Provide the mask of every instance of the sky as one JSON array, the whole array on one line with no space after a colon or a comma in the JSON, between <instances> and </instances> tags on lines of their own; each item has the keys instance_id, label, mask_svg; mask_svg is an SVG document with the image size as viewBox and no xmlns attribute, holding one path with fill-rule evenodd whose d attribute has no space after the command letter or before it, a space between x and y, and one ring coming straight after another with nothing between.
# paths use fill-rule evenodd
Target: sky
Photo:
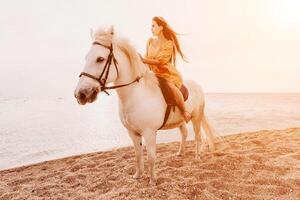
<instances>
[{"instance_id":1,"label":"sky","mask_svg":"<svg viewBox=\"0 0 300 200\"><path fill-rule=\"evenodd\" d=\"M189 61L188 63L179 61L177 66L185 79L192 79L198 82L205 92L300 92L300 1L296 0L189 0L182 1L176 0L153 0L149 1L139 0L43 0L28 0L24 1L10 0L0 0L0 80L5 82L0 88L19 90L28 90L44 81L44 88L49 91L60 88L61 90L76 86L78 75L83 68L85 56L91 44L90 30L105 25L113 25L117 34L130 40L139 53L144 53L147 39L151 36L151 21L153 16L163 16L174 30L181 34L179 38L184 52Z\"/></svg>"}]
</instances>

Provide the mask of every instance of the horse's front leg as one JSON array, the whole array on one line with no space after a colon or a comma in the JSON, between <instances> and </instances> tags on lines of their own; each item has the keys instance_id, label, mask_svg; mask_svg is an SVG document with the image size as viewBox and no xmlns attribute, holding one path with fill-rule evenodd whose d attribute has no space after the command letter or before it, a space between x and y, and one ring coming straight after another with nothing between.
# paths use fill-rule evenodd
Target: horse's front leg
<instances>
[{"instance_id":1,"label":"horse's front leg","mask_svg":"<svg viewBox=\"0 0 300 200\"><path fill-rule=\"evenodd\" d=\"M177 153L178 156L180 156L184 154L186 140L188 135L188 131L186 125L184 123L178 128L180 129L181 137L181 141L179 151Z\"/></svg>"},{"instance_id":2,"label":"horse's front leg","mask_svg":"<svg viewBox=\"0 0 300 200\"><path fill-rule=\"evenodd\" d=\"M151 185L155 185L156 183L155 163L156 155L156 131L155 131L148 129L144 131L143 132L142 134L145 140L147 151L148 160L149 166L150 179L150 183Z\"/></svg>"},{"instance_id":3,"label":"horse's front leg","mask_svg":"<svg viewBox=\"0 0 300 200\"><path fill-rule=\"evenodd\" d=\"M129 130L128 129L128 133L132 140L134 144L135 153L136 157L136 171L134 175L133 174L133 178L137 179L140 178L143 173L144 169L143 151L142 144L142 136L137 133L133 131Z\"/></svg>"}]
</instances>

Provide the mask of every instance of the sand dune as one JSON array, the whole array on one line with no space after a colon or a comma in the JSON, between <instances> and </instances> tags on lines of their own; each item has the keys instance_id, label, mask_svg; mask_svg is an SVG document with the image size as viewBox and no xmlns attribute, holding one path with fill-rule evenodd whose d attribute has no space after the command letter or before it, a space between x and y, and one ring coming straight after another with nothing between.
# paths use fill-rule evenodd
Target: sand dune
<instances>
[{"instance_id":1,"label":"sand dune","mask_svg":"<svg viewBox=\"0 0 300 200\"><path fill-rule=\"evenodd\" d=\"M13 199L143 199L249 199L300 199L300 128L292 128L284 130L260 131L229 136L225 137L227 142L219 146L217 151L204 153L201 160L194 160L194 141L187 142L187 150L185 156L181 157L174 156L180 143L176 142L158 145L157 173L158 177L157 187L148 185L149 177L147 171L147 162L144 163L146 171L141 179L135 180L131 178L135 171L134 166L135 157L133 147L120 148L107 152L102 152L76 156L8 170L0 171L0 200Z\"/></svg>"}]
</instances>

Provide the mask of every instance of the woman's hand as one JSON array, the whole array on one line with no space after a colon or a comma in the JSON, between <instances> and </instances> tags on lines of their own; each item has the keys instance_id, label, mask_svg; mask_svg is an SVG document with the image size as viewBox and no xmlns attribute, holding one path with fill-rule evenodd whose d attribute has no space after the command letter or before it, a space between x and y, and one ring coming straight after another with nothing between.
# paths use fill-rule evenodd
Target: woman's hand
<instances>
[{"instance_id":1,"label":"woman's hand","mask_svg":"<svg viewBox=\"0 0 300 200\"><path fill-rule=\"evenodd\" d=\"M157 65L158 66L162 64L157 60L155 59L146 58L141 58L143 62L143 63L151 65Z\"/></svg>"},{"instance_id":2,"label":"woman's hand","mask_svg":"<svg viewBox=\"0 0 300 200\"><path fill-rule=\"evenodd\" d=\"M143 57L139 52L138 54L143 63L153 65L159 65L157 66L164 64L159 61L155 59L151 59L146 57L147 58L143 58Z\"/></svg>"}]
</instances>

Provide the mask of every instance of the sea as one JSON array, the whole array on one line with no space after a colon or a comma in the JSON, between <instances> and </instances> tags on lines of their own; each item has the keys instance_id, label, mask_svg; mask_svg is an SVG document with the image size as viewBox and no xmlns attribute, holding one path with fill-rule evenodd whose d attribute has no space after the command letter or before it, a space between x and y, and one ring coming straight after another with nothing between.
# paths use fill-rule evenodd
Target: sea
<instances>
[{"instance_id":1,"label":"sea","mask_svg":"<svg viewBox=\"0 0 300 200\"><path fill-rule=\"evenodd\" d=\"M39 73L27 73L25 69L18 68L18 73L2 74L2 81L6 82L0 86L0 170L2 170L49 160L87 153L112 150L116 148L133 145L126 130L120 122L118 114L118 97L114 91L109 97L104 93L100 95L96 102L83 106L79 105L73 95L78 78L73 73L69 73L64 69L58 73L51 73L51 70L43 72L48 76L43 76ZM205 93L206 103L206 114L216 131L221 135L237 134L243 132L271 129L283 129L291 127L300 127L300 93ZM159 131L157 138L158 143L180 141L180 134L178 129ZM188 139L192 140L194 136L191 124L188 125L189 135Z\"/></svg>"}]
</instances>

